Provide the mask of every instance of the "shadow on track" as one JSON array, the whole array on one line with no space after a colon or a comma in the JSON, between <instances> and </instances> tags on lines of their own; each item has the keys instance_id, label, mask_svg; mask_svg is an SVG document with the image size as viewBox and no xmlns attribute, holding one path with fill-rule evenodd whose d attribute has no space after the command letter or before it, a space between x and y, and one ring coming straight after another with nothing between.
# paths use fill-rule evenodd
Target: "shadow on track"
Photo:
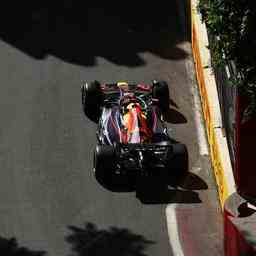
<instances>
[{"instance_id":1,"label":"shadow on track","mask_svg":"<svg viewBox=\"0 0 256 256\"><path fill-rule=\"evenodd\" d=\"M176 189L160 188L153 187L150 191L144 188L140 189L140 192L136 194L137 198L144 204L162 204L181 203L185 204L184 203L188 204L195 203L200 203L202 202L200 198L199 197L198 193L193 191Z\"/></svg>"},{"instance_id":2,"label":"shadow on track","mask_svg":"<svg viewBox=\"0 0 256 256\"><path fill-rule=\"evenodd\" d=\"M7 239L5 238L0 237L0 255L3 256L45 256L46 254L46 252L40 251L33 251L27 248L19 246L17 240L14 238Z\"/></svg>"},{"instance_id":3,"label":"shadow on track","mask_svg":"<svg viewBox=\"0 0 256 256\"><path fill-rule=\"evenodd\" d=\"M186 204L195 203L200 203L202 202L199 196L198 192L192 190L204 190L208 188L207 184L201 178L196 175L191 173L187 173L185 177L181 179L173 177L173 178L167 181L163 178L159 177L153 177L152 179L144 180L142 179L137 187L136 196L142 203L147 204L161 204L182 203L188 203Z\"/></svg>"},{"instance_id":4,"label":"shadow on track","mask_svg":"<svg viewBox=\"0 0 256 256\"><path fill-rule=\"evenodd\" d=\"M134 192L136 189L136 175L124 176L112 175L110 180L109 183L104 183L101 181L96 179L100 186L104 187L107 190L113 192L121 193L124 192Z\"/></svg>"},{"instance_id":5,"label":"shadow on track","mask_svg":"<svg viewBox=\"0 0 256 256\"><path fill-rule=\"evenodd\" d=\"M175 101L171 98L169 100L169 108L166 113L163 113L164 117L164 120L169 123L176 124L182 124L187 123L187 119L183 114L178 111L179 107Z\"/></svg>"},{"instance_id":6,"label":"shadow on track","mask_svg":"<svg viewBox=\"0 0 256 256\"><path fill-rule=\"evenodd\" d=\"M146 239L141 235L134 234L130 230L123 228L111 227L107 230L102 229L98 229L96 225L91 223L86 223L83 228L73 226L69 226L69 230L73 233L66 237L66 241L71 244L72 250L77 256L92 255L96 256L100 255L123 256L127 255L136 256L146 256L145 250L151 245L155 242Z\"/></svg>"},{"instance_id":7,"label":"shadow on track","mask_svg":"<svg viewBox=\"0 0 256 256\"><path fill-rule=\"evenodd\" d=\"M194 174L189 172L181 179L177 177L173 177L167 181L166 177L160 177L155 176L151 178L143 178L137 179L137 183L135 177L128 179L123 178L119 180L115 180L111 185L99 183L102 186L107 190L113 192L119 193L126 192L136 192L136 196L142 203L147 204L159 204L182 203L201 203L198 192L192 190L205 190L209 188L206 182L198 176Z\"/></svg>"},{"instance_id":8,"label":"shadow on track","mask_svg":"<svg viewBox=\"0 0 256 256\"><path fill-rule=\"evenodd\" d=\"M149 52L164 59L183 59L187 56L186 52L181 49L178 44L184 40L178 20L178 12L177 7L173 2L168 8L162 4L157 7L149 4L145 7L132 6L130 3L120 5L116 4L114 9L108 6L102 7L91 7L87 6L85 1L80 0L76 1L67 0L62 2L51 4L47 2L43 4L16 4L16 6L6 6L0 10L0 19L1 25L0 38L4 41L32 57L39 59L43 59L49 55L55 56L67 62L85 66L97 65L96 57L100 56L116 64L133 67L137 66L146 65L145 61L141 55L145 52Z\"/></svg>"},{"instance_id":9,"label":"shadow on track","mask_svg":"<svg viewBox=\"0 0 256 256\"><path fill-rule=\"evenodd\" d=\"M164 120L169 123L176 124L182 124L187 123L187 120L185 116L178 111L173 108L169 108L167 112L165 113L164 114Z\"/></svg>"},{"instance_id":10,"label":"shadow on track","mask_svg":"<svg viewBox=\"0 0 256 256\"><path fill-rule=\"evenodd\" d=\"M208 186L206 182L198 176L196 174L189 172L187 175L184 179L179 185L182 189L191 190L207 190L208 188Z\"/></svg>"}]
</instances>

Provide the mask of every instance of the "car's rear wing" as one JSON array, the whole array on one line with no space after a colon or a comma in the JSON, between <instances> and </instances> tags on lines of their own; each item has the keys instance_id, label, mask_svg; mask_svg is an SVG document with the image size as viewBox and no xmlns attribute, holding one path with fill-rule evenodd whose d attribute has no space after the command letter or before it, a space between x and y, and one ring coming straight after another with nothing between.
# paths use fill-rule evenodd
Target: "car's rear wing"
<instances>
[{"instance_id":1,"label":"car's rear wing","mask_svg":"<svg viewBox=\"0 0 256 256\"><path fill-rule=\"evenodd\" d=\"M115 145L115 147L118 149L116 150L121 149L127 151L154 151L159 152L163 151L170 150L173 148L173 144L171 142L167 141L162 141L164 142L154 143L150 143L146 144L136 143L124 144L120 143Z\"/></svg>"}]
</instances>

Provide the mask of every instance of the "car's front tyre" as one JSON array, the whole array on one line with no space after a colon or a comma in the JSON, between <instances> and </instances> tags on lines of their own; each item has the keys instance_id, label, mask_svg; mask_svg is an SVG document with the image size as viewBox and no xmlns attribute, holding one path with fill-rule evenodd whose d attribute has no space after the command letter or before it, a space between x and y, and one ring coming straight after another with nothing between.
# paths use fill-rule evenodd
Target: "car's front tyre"
<instances>
[{"instance_id":1,"label":"car's front tyre","mask_svg":"<svg viewBox=\"0 0 256 256\"><path fill-rule=\"evenodd\" d=\"M85 113L88 117L94 121L98 121L100 115L100 111L103 99L102 90L101 92L100 84L98 81L94 81L92 82L83 84L81 88L82 97L82 101L83 109Z\"/></svg>"},{"instance_id":2,"label":"car's front tyre","mask_svg":"<svg viewBox=\"0 0 256 256\"><path fill-rule=\"evenodd\" d=\"M159 102L158 104L161 110L161 111L166 112L168 111L169 107L170 100L170 96L168 84L164 81L154 81L153 84L152 90L152 94L153 98L156 98Z\"/></svg>"}]
</instances>

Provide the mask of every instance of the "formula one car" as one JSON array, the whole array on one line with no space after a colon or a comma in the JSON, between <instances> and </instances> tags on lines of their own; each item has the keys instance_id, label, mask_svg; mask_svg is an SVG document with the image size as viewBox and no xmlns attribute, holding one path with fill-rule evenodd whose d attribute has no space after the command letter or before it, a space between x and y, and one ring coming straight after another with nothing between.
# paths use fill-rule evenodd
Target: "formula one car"
<instances>
[{"instance_id":1,"label":"formula one car","mask_svg":"<svg viewBox=\"0 0 256 256\"><path fill-rule=\"evenodd\" d=\"M152 84L130 84L126 82L120 82L109 84L101 84L98 80L90 83L86 83L81 87L83 108L86 115L92 119L98 121L97 138L98 142L94 154L94 170L96 178L99 182L104 184L111 183L116 176L146 176L157 175L163 172L171 172L178 175L183 175L188 168L188 156L186 146L171 139L169 135L162 115L169 109L169 91L168 84L163 81L153 81Z\"/></svg>"}]
</instances>

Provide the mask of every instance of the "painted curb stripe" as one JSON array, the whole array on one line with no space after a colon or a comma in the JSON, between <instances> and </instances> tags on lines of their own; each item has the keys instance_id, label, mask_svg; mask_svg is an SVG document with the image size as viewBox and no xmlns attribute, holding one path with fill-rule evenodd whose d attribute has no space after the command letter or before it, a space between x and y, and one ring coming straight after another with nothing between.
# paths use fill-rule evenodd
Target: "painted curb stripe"
<instances>
[{"instance_id":1,"label":"painted curb stripe","mask_svg":"<svg viewBox=\"0 0 256 256\"><path fill-rule=\"evenodd\" d=\"M221 205L223 208L224 203L228 196L235 192L235 184L228 149L226 138L222 134L221 114L219 110L219 100L218 102L216 83L209 67L203 64L207 63L210 54L208 49L205 48L208 42L201 47L201 40L207 40L207 36L201 34L203 28L199 16L196 12L196 8L197 0L191 0L192 38L192 49L195 63L196 75L198 83L202 106L210 149L212 165L214 170ZM215 101L216 105L213 105Z\"/></svg>"}]
</instances>

